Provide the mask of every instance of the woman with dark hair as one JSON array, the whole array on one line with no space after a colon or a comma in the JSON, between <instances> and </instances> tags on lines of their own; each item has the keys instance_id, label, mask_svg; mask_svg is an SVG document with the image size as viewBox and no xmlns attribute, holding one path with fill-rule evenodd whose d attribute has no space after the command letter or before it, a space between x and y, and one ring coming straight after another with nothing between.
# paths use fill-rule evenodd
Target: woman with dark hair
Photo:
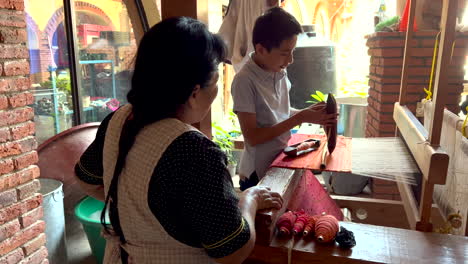
<instances>
[{"instance_id":1,"label":"woman with dark hair","mask_svg":"<svg viewBox=\"0 0 468 264\"><path fill-rule=\"evenodd\" d=\"M206 26L197 20L185 17L178 17L162 21L149 30L142 39L137 54L131 89L128 94L129 104L122 107L102 121L94 141L82 156L75 168L79 181L88 194L104 201L109 212L111 226L104 225L105 213L101 218L104 226L107 243L104 263L240 263L250 254L255 242L254 218L257 210L268 208L282 208L282 197L264 187L254 187L237 197L228 171L226 157L218 147L190 124L197 123L205 117L217 93L217 65L225 59L225 48L221 39L207 30Z\"/></svg>"}]
</instances>

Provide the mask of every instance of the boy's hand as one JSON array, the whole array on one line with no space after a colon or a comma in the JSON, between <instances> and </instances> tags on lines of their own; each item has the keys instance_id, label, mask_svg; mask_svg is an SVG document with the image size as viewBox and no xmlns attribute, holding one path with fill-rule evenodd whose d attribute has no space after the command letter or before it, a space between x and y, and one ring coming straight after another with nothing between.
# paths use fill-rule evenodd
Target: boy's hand
<instances>
[{"instance_id":1,"label":"boy's hand","mask_svg":"<svg viewBox=\"0 0 468 264\"><path fill-rule=\"evenodd\" d=\"M326 104L325 102L321 102L312 105L300 111L298 114L302 123L306 122L307 123L311 123L323 125L327 125L326 126L335 124L337 122L337 118L338 114L327 114L326 109Z\"/></svg>"}]
</instances>

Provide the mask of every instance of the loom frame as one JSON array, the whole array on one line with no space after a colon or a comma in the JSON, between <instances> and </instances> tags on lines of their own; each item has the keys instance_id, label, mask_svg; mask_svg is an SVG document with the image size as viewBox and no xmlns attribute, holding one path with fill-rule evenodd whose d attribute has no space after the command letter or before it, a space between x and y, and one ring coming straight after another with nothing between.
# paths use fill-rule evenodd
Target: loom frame
<instances>
[{"instance_id":1,"label":"loom frame","mask_svg":"<svg viewBox=\"0 0 468 264\"><path fill-rule=\"evenodd\" d=\"M432 198L434 190L434 184L445 184L448 168L449 155L440 147L440 140L443 121L443 111L448 97L448 93L443 91L443 87L448 86L448 68L442 67L450 64L451 52L451 45L455 38L455 34L456 16L450 15L455 13L457 8L457 1L451 0L442 0L443 4L441 22L441 29L440 46L437 57L437 65L435 71L435 77L433 99L434 103L433 116L428 132L406 106L408 87L408 74L409 62L412 51L412 42L414 33L413 28L416 6L416 0L411 0L405 43L401 83L399 101L395 103L393 116L397 127L397 131L405 141L423 174L422 185L422 189L419 208L409 185L399 181L397 183L410 227L419 231L431 232L433 228L431 221L432 203Z\"/></svg>"}]
</instances>

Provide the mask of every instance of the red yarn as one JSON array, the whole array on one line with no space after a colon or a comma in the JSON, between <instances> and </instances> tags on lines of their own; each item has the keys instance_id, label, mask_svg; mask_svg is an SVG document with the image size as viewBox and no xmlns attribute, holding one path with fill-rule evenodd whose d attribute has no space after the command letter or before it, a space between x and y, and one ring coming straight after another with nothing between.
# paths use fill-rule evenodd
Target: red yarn
<instances>
[{"instance_id":1,"label":"red yarn","mask_svg":"<svg viewBox=\"0 0 468 264\"><path fill-rule=\"evenodd\" d=\"M315 226L316 222L320 216L321 215L313 215L315 216L310 216L309 215L308 220L304 228L303 235L306 236L312 233L314 233L315 229Z\"/></svg>"},{"instance_id":2,"label":"red yarn","mask_svg":"<svg viewBox=\"0 0 468 264\"><path fill-rule=\"evenodd\" d=\"M339 230L339 225L338 221L334 216L330 215L322 215L317 221L315 227L315 236L319 242L321 242L325 243L333 241L336 235Z\"/></svg>"},{"instance_id":3,"label":"red yarn","mask_svg":"<svg viewBox=\"0 0 468 264\"><path fill-rule=\"evenodd\" d=\"M297 214L297 218L294 224L293 231L294 235L300 234L302 233L307 222L308 222L309 216L310 215L306 214L304 210L299 211L301 212L295 213Z\"/></svg>"},{"instance_id":4,"label":"red yarn","mask_svg":"<svg viewBox=\"0 0 468 264\"><path fill-rule=\"evenodd\" d=\"M407 0L406 3L403 15L401 19L399 27L399 31L404 32L406 32L408 27L409 14L410 2L412 0ZM413 30L413 31L417 31L416 19L414 19Z\"/></svg>"},{"instance_id":5,"label":"red yarn","mask_svg":"<svg viewBox=\"0 0 468 264\"><path fill-rule=\"evenodd\" d=\"M280 235L290 235L292 229L297 217L296 214L291 211L287 211L289 212L285 212L282 216L281 215L277 222L277 226Z\"/></svg>"}]
</instances>

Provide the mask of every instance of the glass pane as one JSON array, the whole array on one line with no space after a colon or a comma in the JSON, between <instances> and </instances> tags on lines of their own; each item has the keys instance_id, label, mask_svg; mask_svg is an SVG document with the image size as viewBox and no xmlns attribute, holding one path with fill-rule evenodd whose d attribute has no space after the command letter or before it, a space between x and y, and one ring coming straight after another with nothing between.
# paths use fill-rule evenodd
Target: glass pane
<instances>
[{"instance_id":1,"label":"glass pane","mask_svg":"<svg viewBox=\"0 0 468 264\"><path fill-rule=\"evenodd\" d=\"M84 113L83 123L101 121L110 113L127 102L126 95L130 87L130 82L132 65L137 48L132 27L125 4L121 1L110 0L86 1L88 2L75 1L75 9L77 40L80 67L78 72L81 76L81 82L80 86Z\"/></svg>"},{"instance_id":2,"label":"glass pane","mask_svg":"<svg viewBox=\"0 0 468 264\"><path fill-rule=\"evenodd\" d=\"M36 138L39 144L58 133L71 127L72 125L72 116L67 114L68 110L72 108L71 92L67 45L67 37L64 29L63 4L61 1L49 0L24 0L25 5L28 40L28 46L30 58L30 76L32 89L31 90L35 98L33 107L35 111Z\"/></svg>"}]
</instances>

